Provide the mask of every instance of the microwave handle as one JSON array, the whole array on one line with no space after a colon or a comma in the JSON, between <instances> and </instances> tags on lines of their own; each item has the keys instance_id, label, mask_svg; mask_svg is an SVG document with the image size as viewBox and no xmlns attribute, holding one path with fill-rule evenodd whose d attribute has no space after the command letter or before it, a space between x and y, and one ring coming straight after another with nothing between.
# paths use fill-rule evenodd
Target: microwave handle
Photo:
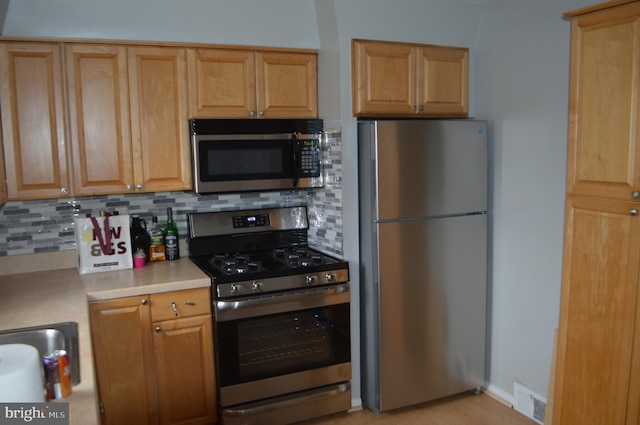
<instances>
[{"instance_id":1,"label":"microwave handle","mask_svg":"<svg viewBox=\"0 0 640 425\"><path fill-rule=\"evenodd\" d=\"M292 184L294 188L298 186L299 179L297 167L298 163L298 159L297 138L295 134L292 137L291 141L292 145L292 154L293 152L292 159L292 165L293 175Z\"/></svg>"}]
</instances>

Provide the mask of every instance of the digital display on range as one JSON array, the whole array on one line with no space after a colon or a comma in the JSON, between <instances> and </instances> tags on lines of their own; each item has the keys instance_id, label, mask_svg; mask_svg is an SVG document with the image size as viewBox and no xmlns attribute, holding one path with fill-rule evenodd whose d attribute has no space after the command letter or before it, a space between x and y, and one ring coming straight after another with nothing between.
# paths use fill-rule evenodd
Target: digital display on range
<instances>
[{"instance_id":1,"label":"digital display on range","mask_svg":"<svg viewBox=\"0 0 640 425\"><path fill-rule=\"evenodd\" d=\"M259 227L268 226L270 225L270 219L268 214L258 214L260 215L255 215L233 216L233 227L236 228Z\"/></svg>"}]
</instances>

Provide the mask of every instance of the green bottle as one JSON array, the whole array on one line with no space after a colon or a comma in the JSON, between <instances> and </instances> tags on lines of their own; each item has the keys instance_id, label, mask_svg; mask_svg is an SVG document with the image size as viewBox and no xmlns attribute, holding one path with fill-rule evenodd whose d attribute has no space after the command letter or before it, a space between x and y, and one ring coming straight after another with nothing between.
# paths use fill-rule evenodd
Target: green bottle
<instances>
[{"instance_id":1,"label":"green bottle","mask_svg":"<svg viewBox=\"0 0 640 425\"><path fill-rule=\"evenodd\" d=\"M165 255L167 260L175 260L179 259L178 232L178 230L175 224L172 214L172 208L168 207L167 210L167 225L163 232L165 249Z\"/></svg>"}]
</instances>

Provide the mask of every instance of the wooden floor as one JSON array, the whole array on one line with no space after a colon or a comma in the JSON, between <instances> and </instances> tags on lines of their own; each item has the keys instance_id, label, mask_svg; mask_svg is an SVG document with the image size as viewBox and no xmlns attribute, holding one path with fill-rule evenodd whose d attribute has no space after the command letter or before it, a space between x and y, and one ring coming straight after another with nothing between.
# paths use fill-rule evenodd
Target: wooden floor
<instances>
[{"instance_id":1,"label":"wooden floor","mask_svg":"<svg viewBox=\"0 0 640 425\"><path fill-rule=\"evenodd\" d=\"M365 409L349 413L341 413L303 422L300 424L309 425L459 425L537 425L537 423L484 393L479 395L469 393L451 397L434 402L427 403L414 407L398 409L377 415L369 410Z\"/></svg>"}]
</instances>

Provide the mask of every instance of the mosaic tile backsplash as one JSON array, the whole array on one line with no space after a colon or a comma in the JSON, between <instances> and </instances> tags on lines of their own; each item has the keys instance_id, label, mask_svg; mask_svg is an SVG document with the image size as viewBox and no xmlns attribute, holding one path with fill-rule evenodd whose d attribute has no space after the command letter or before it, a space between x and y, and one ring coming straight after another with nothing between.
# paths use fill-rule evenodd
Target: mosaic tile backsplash
<instances>
[{"instance_id":1,"label":"mosaic tile backsplash","mask_svg":"<svg viewBox=\"0 0 640 425\"><path fill-rule=\"evenodd\" d=\"M117 211L121 214L139 215L150 228L152 216L157 216L161 225L166 224L166 208L171 207L181 237L185 238L187 234L187 213L194 212L216 211L306 205L309 219L309 245L329 254L342 257L342 182L341 133L337 131L327 131L323 142L325 187L313 190L210 195L197 195L187 192L173 192L85 197L70 199L7 202L0 211L0 256L5 256L76 249L74 219L90 213L97 216L100 210L110 212Z\"/></svg>"}]
</instances>

